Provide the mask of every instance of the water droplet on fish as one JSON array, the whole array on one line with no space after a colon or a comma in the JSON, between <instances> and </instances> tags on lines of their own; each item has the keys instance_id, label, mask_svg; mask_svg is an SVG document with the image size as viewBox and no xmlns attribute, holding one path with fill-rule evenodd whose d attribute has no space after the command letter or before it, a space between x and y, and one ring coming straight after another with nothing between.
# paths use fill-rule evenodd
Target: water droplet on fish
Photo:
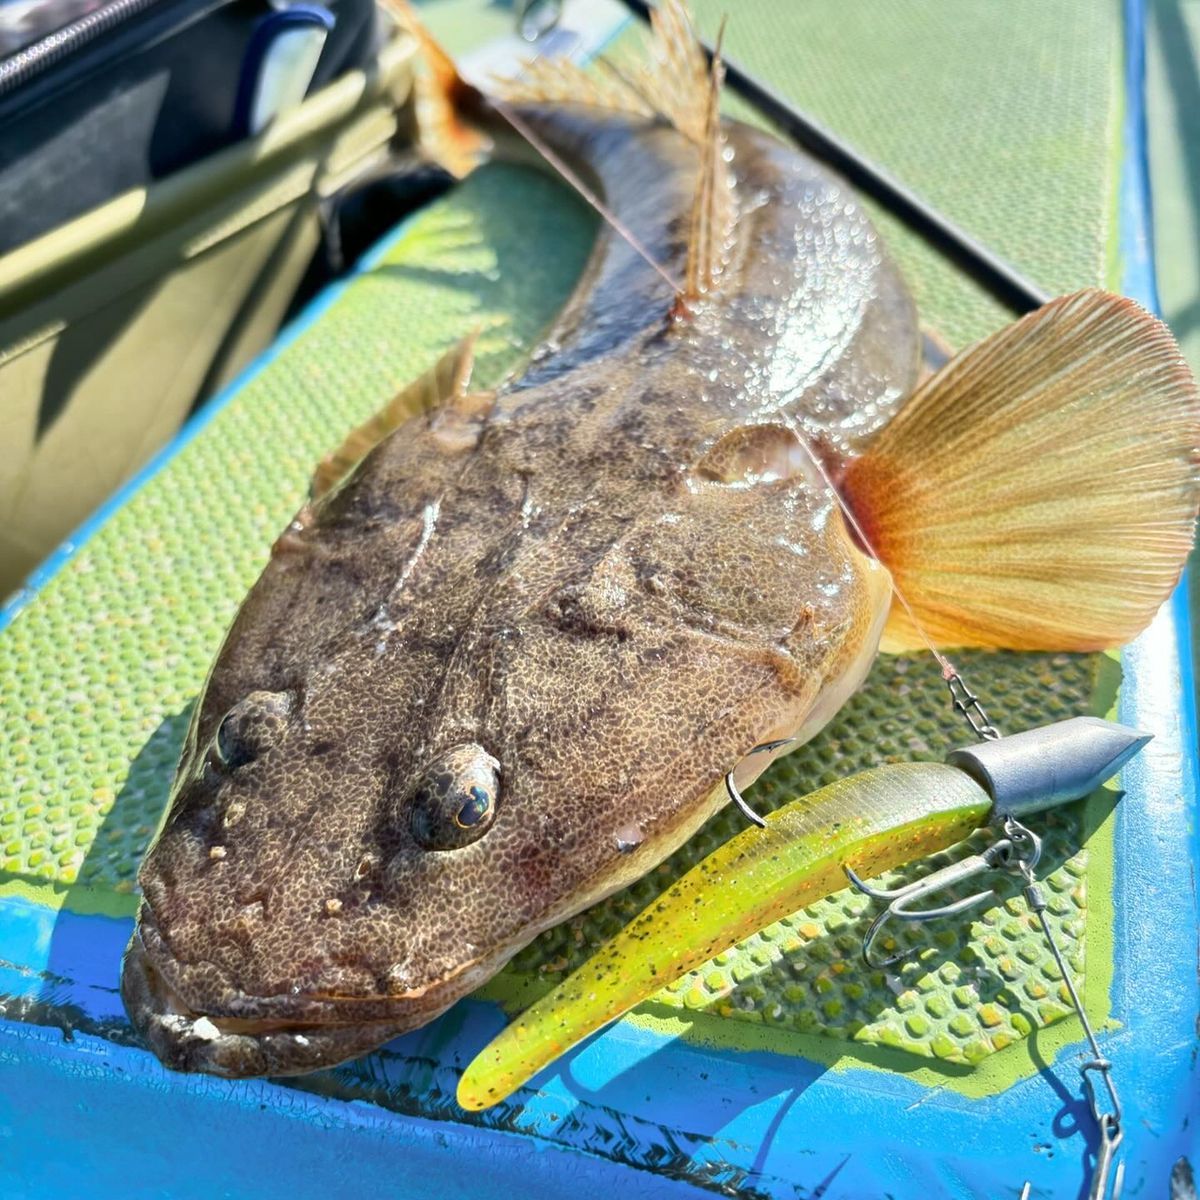
<instances>
[{"instance_id":1,"label":"water droplet on fish","mask_svg":"<svg viewBox=\"0 0 1200 1200\"><path fill-rule=\"evenodd\" d=\"M644 832L640 826L631 823L616 831L614 838L617 850L623 854L628 854L639 848L645 839Z\"/></svg>"},{"instance_id":2,"label":"water droplet on fish","mask_svg":"<svg viewBox=\"0 0 1200 1200\"><path fill-rule=\"evenodd\" d=\"M387 970L385 982L388 992L392 994L401 993L409 989L411 985L411 975L405 963L394 965Z\"/></svg>"}]
</instances>

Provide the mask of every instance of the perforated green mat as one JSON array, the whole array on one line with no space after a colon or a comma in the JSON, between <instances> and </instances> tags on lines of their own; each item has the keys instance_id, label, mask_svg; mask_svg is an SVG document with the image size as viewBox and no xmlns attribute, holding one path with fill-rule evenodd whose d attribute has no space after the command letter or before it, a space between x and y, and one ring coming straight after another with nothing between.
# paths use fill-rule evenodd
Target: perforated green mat
<instances>
[{"instance_id":1,"label":"perforated green mat","mask_svg":"<svg viewBox=\"0 0 1200 1200\"><path fill-rule=\"evenodd\" d=\"M0 638L0 889L85 911L132 913L136 864L160 816L192 701L225 627L302 495L314 461L356 423L472 326L483 325L477 378L486 384L510 370L563 301L584 262L594 229L590 214L555 184L523 169L493 165L411 223L374 269L355 280L80 549ZM1018 4L945 6L946 39L932 44L887 3L770 5L739 3L728 30L730 52L796 96L1055 290L1104 281L1114 170L1117 13L1094 3ZM648 1011L705 1017L705 1036L737 1044L750 1026L777 1048L812 1047L783 1034L814 1035L848 1052L888 1046L960 1069L1066 1013L1064 988L1012 893L976 919L916 937L920 955L888 975L868 972L857 960L865 903L843 894L782 922L661 994ZM940 755L963 734L947 713L936 669L921 657L880 659L865 689L815 743L776 766L754 791L754 804L765 809L846 773L885 761ZM1106 809L1096 800L1047 818L1050 908L1074 971L1086 972L1088 997L1103 1003L1108 975L1107 842L1103 830L1079 851ZM985 687L998 721L1013 729L1078 712L1107 710L1115 689L1114 663L1098 656L969 656L960 664ZM537 940L487 991L513 1005L550 985L684 869L739 827L729 812L720 814L668 863L627 891ZM887 219L883 231L913 284L927 319L960 343L1002 322L1004 314ZM1004 19L1009 59L997 66L987 22ZM1039 180L1035 189L1023 172L996 169L1009 155ZM938 74L947 54L959 56L954 73ZM846 37L846 20L862 24L858 39ZM701 24L719 6L703 2Z\"/></svg>"},{"instance_id":2,"label":"perforated green mat","mask_svg":"<svg viewBox=\"0 0 1200 1200\"><path fill-rule=\"evenodd\" d=\"M689 0L699 28L711 37L727 15L723 46L730 59L764 80L1027 275L1051 295L1115 280L1115 218L1120 147L1121 35L1119 4L1094 0L908 0L900 4L882 0ZM886 244L903 269L923 315L954 345L966 344L1008 320L1011 314L890 215L867 202ZM632 27L610 51L615 56L634 53L643 31ZM726 108L741 119L764 122L737 96L728 96Z\"/></svg>"}]
</instances>

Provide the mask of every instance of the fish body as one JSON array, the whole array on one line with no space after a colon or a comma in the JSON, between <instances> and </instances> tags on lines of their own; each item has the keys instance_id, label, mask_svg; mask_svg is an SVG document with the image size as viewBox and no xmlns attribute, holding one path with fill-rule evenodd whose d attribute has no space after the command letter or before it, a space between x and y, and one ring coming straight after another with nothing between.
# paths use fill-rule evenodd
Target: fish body
<instances>
[{"instance_id":1,"label":"fish body","mask_svg":"<svg viewBox=\"0 0 1200 1200\"><path fill-rule=\"evenodd\" d=\"M516 106L523 122L585 175L661 271L610 228L602 231L581 285L523 374L488 395L468 390L469 344L402 398L415 415L381 422L381 439L332 460L322 492L283 534L228 633L196 706L165 824L139 875L145 899L123 971L122 993L137 1028L166 1065L234 1077L302 1072L350 1058L429 1020L487 979L536 934L640 876L676 848L727 799L726 774L745 786L771 761L762 744L802 745L834 714L868 671L890 610L891 575L853 536L830 482L867 454L918 380L919 343L915 306L868 220L845 187L797 151L746 125L711 120L697 134L659 116L543 101ZM701 62L679 86L684 110L702 107L715 91ZM662 279L704 279L680 307ZM903 444L885 462L903 493ZM878 503L882 533L894 518Z\"/></svg>"}]
</instances>

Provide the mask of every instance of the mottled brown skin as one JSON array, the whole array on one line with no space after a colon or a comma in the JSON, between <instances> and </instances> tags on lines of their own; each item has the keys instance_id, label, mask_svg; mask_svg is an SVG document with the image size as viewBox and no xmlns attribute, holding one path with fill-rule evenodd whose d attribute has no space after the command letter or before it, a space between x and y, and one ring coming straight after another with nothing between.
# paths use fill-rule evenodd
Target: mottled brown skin
<instances>
[{"instance_id":1,"label":"mottled brown skin","mask_svg":"<svg viewBox=\"0 0 1200 1200\"><path fill-rule=\"evenodd\" d=\"M644 873L686 839L726 798L720 781L759 743L794 731L807 738L835 711L871 661L888 597L886 573L854 549L833 496L788 427L796 421L834 466L881 426L917 377L918 339L913 304L848 190L803 156L754 129L728 123L738 218L721 290L672 323L670 289L622 240L604 231L580 288L523 376L500 390L487 416L450 422L422 414L375 448L347 481L292 526L240 610L204 689L183 757L168 821L140 872L145 898L122 986L134 1023L168 1066L232 1076L297 1073L352 1057L430 1019L492 975L538 932ZM584 111L527 109L525 119L589 174L618 214L674 276L683 275L698 150L668 126ZM737 777L751 779L770 756L756 755Z\"/></svg>"}]
</instances>

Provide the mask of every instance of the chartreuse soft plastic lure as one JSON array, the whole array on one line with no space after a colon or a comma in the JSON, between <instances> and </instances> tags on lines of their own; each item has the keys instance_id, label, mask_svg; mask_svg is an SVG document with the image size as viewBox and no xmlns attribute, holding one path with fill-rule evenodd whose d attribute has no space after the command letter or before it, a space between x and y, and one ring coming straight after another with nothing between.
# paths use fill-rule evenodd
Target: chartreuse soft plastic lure
<instances>
[{"instance_id":1,"label":"chartreuse soft plastic lure","mask_svg":"<svg viewBox=\"0 0 1200 1200\"><path fill-rule=\"evenodd\" d=\"M952 753L947 764L915 763L881 766L829 785L767 815L764 827L747 828L693 868L570 976L503 1030L467 1067L456 1094L461 1107L478 1111L499 1102L566 1050L684 974L763 927L847 885L846 867L866 878L954 845L972 831L997 817L1019 817L1090 793L1146 742L1148 736L1096 718L1075 719Z\"/></svg>"}]
</instances>

